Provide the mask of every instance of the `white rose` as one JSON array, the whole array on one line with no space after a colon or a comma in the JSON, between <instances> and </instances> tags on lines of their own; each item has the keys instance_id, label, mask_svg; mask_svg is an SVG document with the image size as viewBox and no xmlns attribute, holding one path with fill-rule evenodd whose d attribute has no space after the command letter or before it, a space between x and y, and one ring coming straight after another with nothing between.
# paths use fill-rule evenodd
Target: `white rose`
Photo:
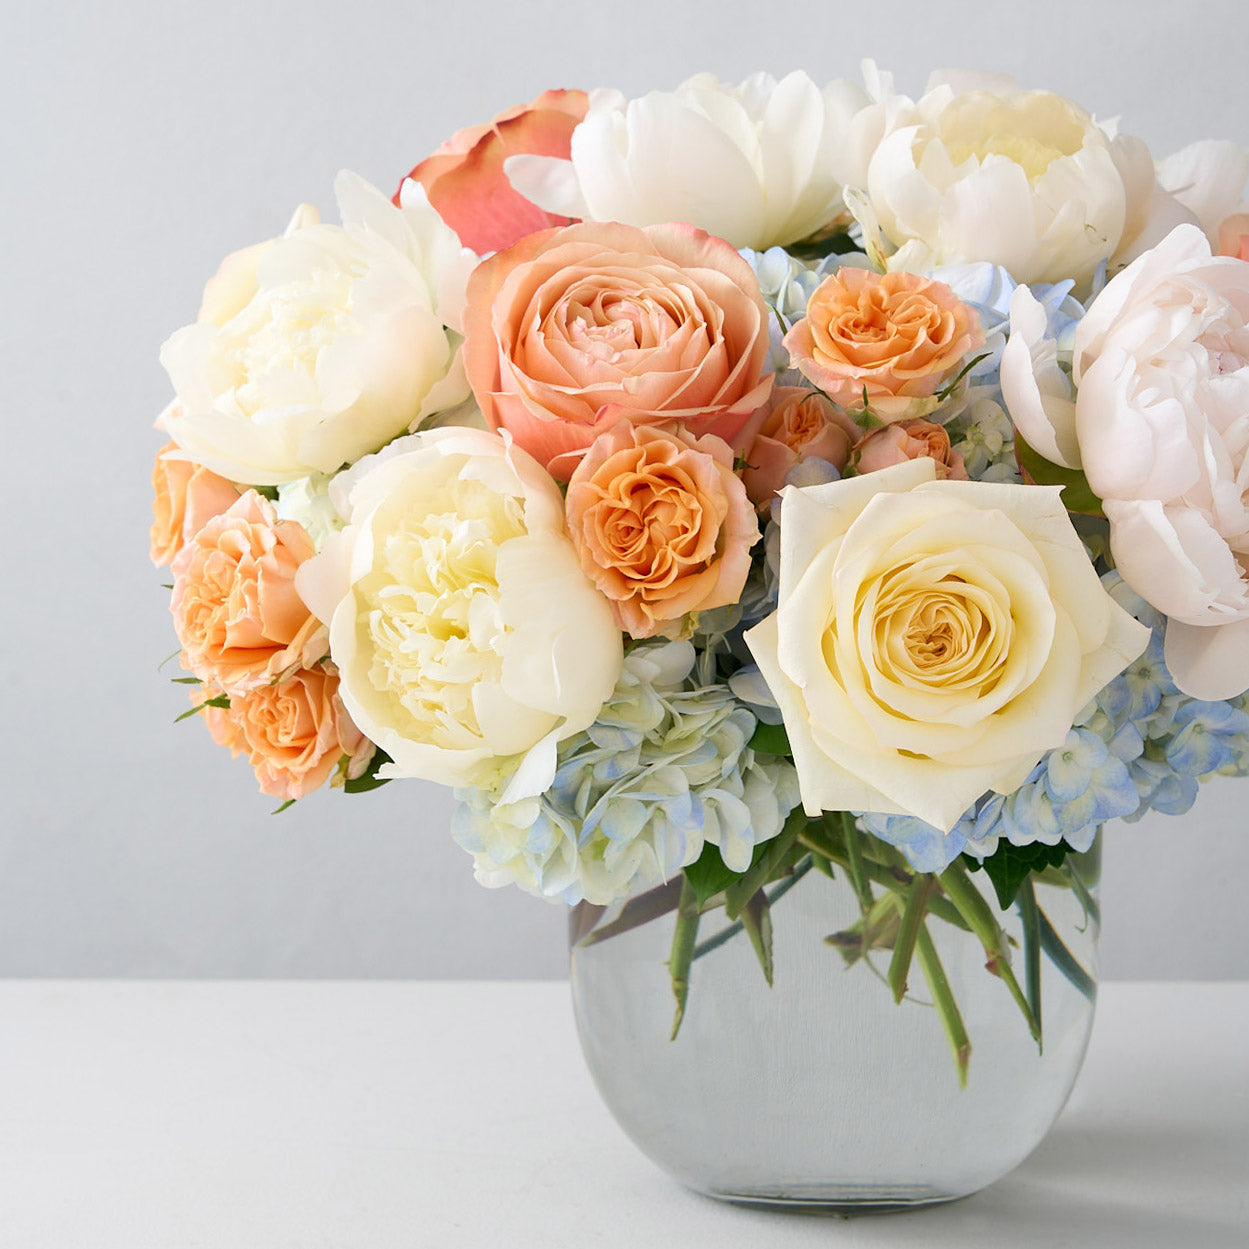
<instances>
[{"instance_id":1,"label":"white rose","mask_svg":"<svg viewBox=\"0 0 1249 1249\"><path fill-rule=\"evenodd\" d=\"M1178 687L1195 698L1214 700L1232 697L1249 688L1249 270L1249 262L1214 256L1200 228L1185 224L1115 277L1100 293L1076 328L1070 380L1045 333L1045 319L1025 287L1012 298L1012 335L1002 356L1002 387L1007 406L1023 438L1053 462L1083 470L1110 521L1111 549L1119 572L1134 590L1168 617L1165 658Z\"/></svg>"},{"instance_id":2,"label":"white rose","mask_svg":"<svg viewBox=\"0 0 1249 1249\"><path fill-rule=\"evenodd\" d=\"M1079 709L1144 649L1150 633L1106 595L1054 488L936 480L933 461L922 458L852 479L783 492L778 610L746 634L746 640L782 711L807 814L837 810L911 814L947 832L986 790L1014 791L1045 752L1063 743Z\"/></svg>"},{"instance_id":3,"label":"white rose","mask_svg":"<svg viewBox=\"0 0 1249 1249\"><path fill-rule=\"evenodd\" d=\"M1081 107L1051 92L1020 91L1011 79L962 75L955 78L934 76L919 103L889 101L890 128L871 158L867 179L870 206L886 236L906 254L938 264L990 261L1007 269L1018 282L1054 282L1069 278L1086 285L1099 263L1113 255L1125 230L1129 203L1110 137Z\"/></svg>"},{"instance_id":4,"label":"white rose","mask_svg":"<svg viewBox=\"0 0 1249 1249\"><path fill-rule=\"evenodd\" d=\"M884 128L883 115L860 86L840 79L820 90L805 73L794 72L779 81L760 72L737 84L721 84L713 74L696 75L671 92L654 92L632 101L617 92L594 92L587 117L573 130L570 160L528 155L509 157L504 167L515 189L547 211L592 221L616 221L640 227L671 222L687 222L742 248L764 249L810 236L844 215L843 186L861 166Z\"/></svg>"},{"instance_id":5,"label":"white rose","mask_svg":"<svg viewBox=\"0 0 1249 1249\"><path fill-rule=\"evenodd\" d=\"M206 288L198 321L169 337L160 354L181 406L165 427L187 457L232 480L255 485L274 485L316 472L331 473L409 429L425 415L460 403L469 392L459 363L459 323L465 283L475 259L432 211L419 184L405 182L401 209L353 174L343 173L335 184L343 225L320 224L314 209L300 208L284 237L232 254Z\"/></svg>"},{"instance_id":6,"label":"white rose","mask_svg":"<svg viewBox=\"0 0 1249 1249\"><path fill-rule=\"evenodd\" d=\"M384 777L419 777L450 785L490 785L502 760L525 754L505 797L510 802L544 791L554 775L557 742L591 724L614 687L622 665L622 641L608 605L587 580L564 528L563 496L545 470L507 439L484 431L449 427L403 437L336 478L330 492L347 524L341 533L329 535L322 553L300 566L296 586L313 612L330 626L330 653L341 674L340 694L355 723L394 760L380 771Z\"/></svg>"}]
</instances>

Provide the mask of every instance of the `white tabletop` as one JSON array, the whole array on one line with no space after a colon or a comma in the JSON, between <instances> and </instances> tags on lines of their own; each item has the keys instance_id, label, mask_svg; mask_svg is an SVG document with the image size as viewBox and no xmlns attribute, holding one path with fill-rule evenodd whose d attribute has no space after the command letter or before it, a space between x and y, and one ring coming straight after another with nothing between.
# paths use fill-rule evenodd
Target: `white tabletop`
<instances>
[{"instance_id":1,"label":"white tabletop","mask_svg":"<svg viewBox=\"0 0 1249 1249\"><path fill-rule=\"evenodd\" d=\"M944 1207L857 1218L769 1212L724 1205L681 1189L635 1150L601 1106L579 1056L565 983L89 982L0 982L0 1245L7 1249L429 1249L629 1246L698 1249L703 1246L942 1246L1246 1249L1249 1238L1249 984L1105 984L1087 1065L1064 1115L1044 1144L1016 1172L981 1194Z\"/></svg>"}]
</instances>

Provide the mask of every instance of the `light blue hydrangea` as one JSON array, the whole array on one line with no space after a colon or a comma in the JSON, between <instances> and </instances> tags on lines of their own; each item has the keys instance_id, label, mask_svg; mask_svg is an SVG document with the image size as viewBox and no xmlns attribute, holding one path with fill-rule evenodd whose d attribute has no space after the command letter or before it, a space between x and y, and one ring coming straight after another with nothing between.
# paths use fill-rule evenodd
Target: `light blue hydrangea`
<instances>
[{"instance_id":1,"label":"light blue hydrangea","mask_svg":"<svg viewBox=\"0 0 1249 1249\"><path fill-rule=\"evenodd\" d=\"M668 879L699 857L707 843L716 845L726 865L740 872L750 863L755 845L774 837L799 799L796 772L787 759L756 754L748 745L757 720L724 683L707 684L694 671L697 653L689 641L640 643L630 651L614 693L590 728L560 743L555 781L544 795L516 802L500 802L507 778L494 790L460 789L452 829L457 842L474 856L478 879L489 886L513 883L532 893L573 903L583 900L605 905Z\"/></svg>"}]
</instances>

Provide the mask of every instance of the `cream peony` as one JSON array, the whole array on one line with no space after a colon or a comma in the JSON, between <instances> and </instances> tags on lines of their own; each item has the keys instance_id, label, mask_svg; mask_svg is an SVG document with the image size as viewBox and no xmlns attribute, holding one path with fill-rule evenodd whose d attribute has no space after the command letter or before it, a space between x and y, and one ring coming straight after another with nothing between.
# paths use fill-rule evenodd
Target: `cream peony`
<instances>
[{"instance_id":1,"label":"cream peony","mask_svg":"<svg viewBox=\"0 0 1249 1249\"><path fill-rule=\"evenodd\" d=\"M869 161L867 184L870 205L890 241L929 264L993 261L1022 282L1089 281L1099 263L1115 254L1128 220L1127 194L1110 135L1079 106L1051 92L1019 91L1014 81L997 76L933 76L927 93L915 104L903 98L890 104L890 128Z\"/></svg>"},{"instance_id":2,"label":"cream peony","mask_svg":"<svg viewBox=\"0 0 1249 1249\"><path fill-rule=\"evenodd\" d=\"M588 114L572 133L570 160L541 156L513 156L504 165L511 183L523 196L550 212L593 221L617 221L637 227L683 221L742 247L761 249L802 239L845 217L842 187L856 176L884 127L883 114L861 87L840 79L821 89L803 72L792 72L778 82L768 74L755 74L738 84L724 84L711 74L696 75L671 92L654 92L632 101L617 92L593 92Z\"/></svg>"},{"instance_id":3,"label":"cream peony","mask_svg":"<svg viewBox=\"0 0 1249 1249\"><path fill-rule=\"evenodd\" d=\"M1185 224L1115 277L1094 301L1076 329L1071 377L1062 368L1042 310L1025 287L1014 291L1011 309L1012 334L1002 357L1002 387L1007 406L1022 436L1052 462L1083 469L1111 524L1111 549L1120 573L1134 590L1168 617L1165 658L1178 688L1196 698L1219 701L1249 687L1249 262L1213 255L1201 229Z\"/></svg>"},{"instance_id":4,"label":"cream peony","mask_svg":"<svg viewBox=\"0 0 1249 1249\"><path fill-rule=\"evenodd\" d=\"M985 790L1013 791L1045 752L1063 743L1079 709L1144 649L1150 633L1107 596L1058 497L1058 489L937 480L933 460L921 458L854 479L783 491L778 610L746 634L746 640L783 714L807 814L839 810L911 814L947 832Z\"/></svg>"},{"instance_id":5,"label":"cream peony","mask_svg":"<svg viewBox=\"0 0 1249 1249\"><path fill-rule=\"evenodd\" d=\"M502 761L528 754L508 788L508 802L542 792L553 779L557 742L591 725L621 671L622 641L608 605L585 578L564 527L564 505L559 489L542 468L504 436L471 429L445 428L403 437L335 479L331 492L347 526L326 539L324 550L301 569L297 587L313 611L330 625L330 651L341 677L340 694L356 725L394 760L380 772L385 777L419 777L450 785L490 785Z\"/></svg>"},{"instance_id":6,"label":"cream peony","mask_svg":"<svg viewBox=\"0 0 1249 1249\"><path fill-rule=\"evenodd\" d=\"M165 428L186 457L229 479L255 485L274 485L314 472L331 473L409 429L425 415L453 406L468 395L457 351L464 286L475 259L434 213L417 183L405 183L401 209L353 174L342 173L335 184L343 225L320 224L313 209L300 209L284 237L234 253L208 285L198 321L174 333L160 354L177 393L177 406L166 415Z\"/></svg>"}]
</instances>

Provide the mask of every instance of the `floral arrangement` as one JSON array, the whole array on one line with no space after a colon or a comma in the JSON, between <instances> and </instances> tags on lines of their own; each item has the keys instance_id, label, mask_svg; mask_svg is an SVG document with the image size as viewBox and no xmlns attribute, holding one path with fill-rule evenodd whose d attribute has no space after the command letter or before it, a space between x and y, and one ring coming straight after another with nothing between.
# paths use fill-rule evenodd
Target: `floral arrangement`
<instances>
[{"instance_id":1,"label":"floral arrangement","mask_svg":"<svg viewBox=\"0 0 1249 1249\"><path fill-rule=\"evenodd\" d=\"M262 791L286 803L328 784L352 792L415 777L456 787L454 833L483 881L594 909L624 902L616 928L676 913L671 974L681 1021L699 914L722 905L771 970L769 906L802 871L846 872L864 901L859 945L890 951L889 979L900 999L915 950L965 1074L967 1041L926 935L930 916L970 929L1039 1035L1039 1003L1015 979L997 915L967 873L982 870L1065 974L1078 977L1037 908L1034 880L1088 893L1079 858L1107 819L1186 810L1205 777L1249 772L1249 216L1241 211L1249 153L1230 142L1201 141L1166 159L1066 99L991 75L942 75L913 100L868 62L862 84L759 75L729 86L708 75L632 100L610 91L552 91L455 136L412 170L392 199L349 173L337 178L339 226L301 205L282 236L233 253L206 286L199 315L161 349L175 397L156 423L170 441L156 456L152 559L173 569L171 608L193 707L218 742L250 760Z\"/></svg>"}]
</instances>

